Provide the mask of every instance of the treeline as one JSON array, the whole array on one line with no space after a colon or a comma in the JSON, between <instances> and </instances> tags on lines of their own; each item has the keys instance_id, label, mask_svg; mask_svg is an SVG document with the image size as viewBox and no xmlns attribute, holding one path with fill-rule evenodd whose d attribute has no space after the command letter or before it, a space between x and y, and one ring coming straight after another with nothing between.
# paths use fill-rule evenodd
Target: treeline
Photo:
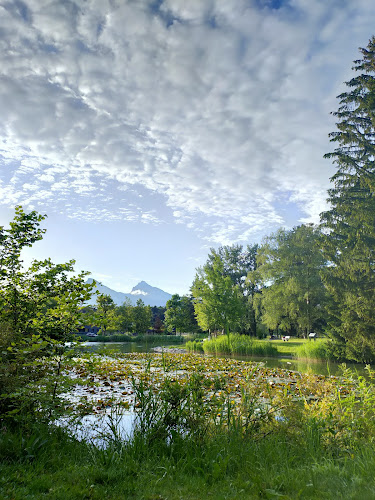
<instances>
[{"instance_id":1,"label":"treeline","mask_svg":"<svg viewBox=\"0 0 375 500\"><path fill-rule=\"evenodd\" d=\"M166 302L166 307L145 305L142 299L138 299L134 307L129 299L117 307L110 295L100 294L97 298L95 306L87 306L82 309L81 323L85 323L79 331L83 333L94 325L100 334L104 335L116 333L127 333L141 335L148 333L153 333L178 334L187 332L192 333L196 332L200 330L194 314L194 307L192 297L187 296L173 295L170 300Z\"/></svg>"},{"instance_id":2,"label":"treeline","mask_svg":"<svg viewBox=\"0 0 375 500\"><path fill-rule=\"evenodd\" d=\"M331 133L330 138L336 147L326 158L332 159L337 169L331 180L333 186L328 192L329 211L322 212L320 226L302 225L289 231L281 230L267 238L259 248L255 245L245 248L234 246L212 250L205 265L198 269L192 288L198 324L205 329L235 331L257 335L262 325L272 330L279 329L286 333L304 335L312 330L326 332L332 342L326 344L337 359L370 362L375 360L375 107L375 37L371 37L367 48L360 49L363 58L355 61L353 69L357 75L346 83L348 90L339 95L339 108L333 115L338 119L336 131Z\"/></svg>"},{"instance_id":3,"label":"treeline","mask_svg":"<svg viewBox=\"0 0 375 500\"><path fill-rule=\"evenodd\" d=\"M323 235L319 228L312 225L302 225L289 231L281 229L276 233L266 238L261 246L255 245L245 247L238 245L220 247L217 251L212 248L205 265L198 269L192 287L195 311L199 325L204 329L213 332L221 331L263 337L274 332L305 337L311 332L322 333L326 329L329 317L327 308L328 294L321 274L326 265L321 249Z\"/></svg>"}]
</instances>

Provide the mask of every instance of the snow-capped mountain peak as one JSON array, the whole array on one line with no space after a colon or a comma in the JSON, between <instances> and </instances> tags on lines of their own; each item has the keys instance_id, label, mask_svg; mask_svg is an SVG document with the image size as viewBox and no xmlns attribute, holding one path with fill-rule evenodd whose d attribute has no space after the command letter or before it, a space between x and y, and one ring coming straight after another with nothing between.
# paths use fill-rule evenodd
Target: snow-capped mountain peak
<instances>
[{"instance_id":1,"label":"snow-capped mountain peak","mask_svg":"<svg viewBox=\"0 0 375 500\"><path fill-rule=\"evenodd\" d=\"M156 287L150 285L144 281L139 282L129 293L118 292L104 285L97 281L96 289L102 294L110 295L114 301L116 305L122 305L128 298L134 306L138 300L141 299L145 305L165 307L167 301L171 298L172 295ZM96 300L96 296L94 294L92 298L89 302L89 304L95 304ZM85 282L92 283L94 279L90 278Z\"/></svg>"}]
</instances>

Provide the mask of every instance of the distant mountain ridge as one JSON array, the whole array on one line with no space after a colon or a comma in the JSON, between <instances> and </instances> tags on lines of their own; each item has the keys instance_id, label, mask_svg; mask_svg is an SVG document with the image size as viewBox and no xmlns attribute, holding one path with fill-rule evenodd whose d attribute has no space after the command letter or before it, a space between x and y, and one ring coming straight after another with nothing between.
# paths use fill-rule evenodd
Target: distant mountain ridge
<instances>
[{"instance_id":1,"label":"distant mountain ridge","mask_svg":"<svg viewBox=\"0 0 375 500\"><path fill-rule=\"evenodd\" d=\"M138 299L142 299L145 305L165 307L166 303L172 296L172 295L156 287L150 285L144 281L139 282L136 286L133 287L130 293L125 293L116 291L102 284L97 279L96 289L102 294L110 295L117 306L122 305L126 299L130 299L132 305L135 305ZM92 305L96 304L96 296L94 295L88 303ZM90 277L86 282L91 284L94 280Z\"/></svg>"}]
</instances>

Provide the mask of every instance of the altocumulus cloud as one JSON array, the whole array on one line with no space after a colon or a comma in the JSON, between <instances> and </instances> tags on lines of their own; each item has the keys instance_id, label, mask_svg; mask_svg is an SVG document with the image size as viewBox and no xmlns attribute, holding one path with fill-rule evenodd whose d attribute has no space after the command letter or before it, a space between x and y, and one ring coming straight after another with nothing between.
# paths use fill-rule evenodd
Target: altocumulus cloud
<instances>
[{"instance_id":1,"label":"altocumulus cloud","mask_svg":"<svg viewBox=\"0 0 375 500\"><path fill-rule=\"evenodd\" d=\"M285 206L295 209L295 221L318 221L318 215L325 207L326 192L333 169L321 156L331 148L326 135L335 126L328 113L336 108L335 96L342 90L341 83L349 78L351 61L357 57L357 47L366 45L373 29L375 17L373 0L314 0L236 0L189 0L116 0L18 0L2 2L0 6L0 107L1 111L0 132L0 203L12 205L66 207L68 216L97 220L125 219L157 225L165 215L165 205L174 219L218 243L246 240L255 234L287 223ZM156 206L144 208L136 190L154 194L164 205L163 216Z\"/></svg>"}]
</instances>

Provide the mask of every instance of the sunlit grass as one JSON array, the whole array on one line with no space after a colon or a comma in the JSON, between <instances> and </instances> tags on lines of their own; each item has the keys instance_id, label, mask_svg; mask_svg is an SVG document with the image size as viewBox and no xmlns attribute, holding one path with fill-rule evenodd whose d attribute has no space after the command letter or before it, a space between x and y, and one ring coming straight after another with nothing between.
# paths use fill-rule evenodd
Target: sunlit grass
<instances>
[{"instance_id":1,"label":"sunlit grass","mask_svg":"<svg viewBox=\"0 0 375 500\"><path fill-rule=\"evenodd\" d=\"M269 342L260 341L248 336L235 334L222 335L203 342L203 350L205 353L216 354L235 354L244 355L261 356L265 357L278 355L277 349Z\"/></svg>"},{"instance_id":2,"label":"sunlit grass","mask_svg":"<svg viewBox=\"0 0 375 500\"><path fill-rule=\"evenodd\" d=\"M0 499L110 499L131 498L135 499L274 498L350 499L375 497L375 451L373 445L375 434L374 410L375 392L372 382L351 380L349 371L345 373L346 378L306 375L279 369L270 369L262 364L184 354L134 354L84 355L72 366L78 379L87 384L88 395L103 398L106 390L114 406L117 395L119 403L128 397L136 407L139 420L132 437L124 440L115 434L109 435L106 448L87 442L78 442L59 429L38 425L16 429L2 427L0 433ZM104 404L99 411L106 411Z\"/></svg>"},{"instance_id":3,"label":"sunlit grass","mask_svg":"<svg viewBox=\"0 0 375 500\"><path fill-rule=\"evenodd\" d=\"M318 339L314 341L309 341L301 345L297 348L295 352L295 356L299 358L320 359L330 359L331 357L327 348L327 342L330 342L326 339Z\"/></svg>"}]
</instances>

